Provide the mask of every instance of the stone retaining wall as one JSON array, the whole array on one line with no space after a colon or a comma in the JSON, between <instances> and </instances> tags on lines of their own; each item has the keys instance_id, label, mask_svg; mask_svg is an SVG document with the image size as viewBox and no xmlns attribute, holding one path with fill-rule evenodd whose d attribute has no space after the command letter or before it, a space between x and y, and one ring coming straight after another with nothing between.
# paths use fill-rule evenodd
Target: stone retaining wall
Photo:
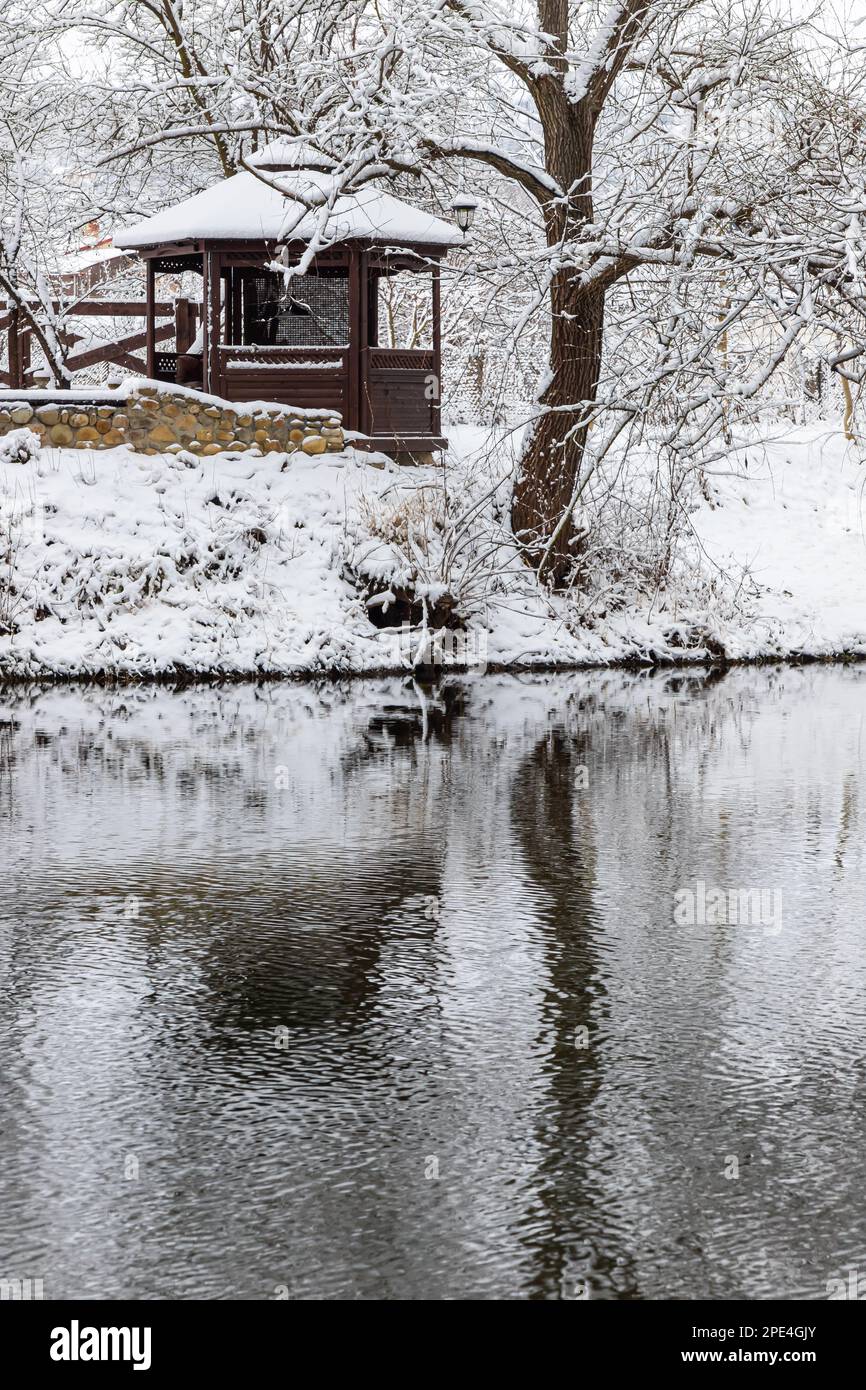
<instances>
[{"instance_id":1,"label":"stone retaining wall","mask_svg":"<svg viewBox=\"0 0 866 1390\"><path fill-rule=\"evenodd\" d=\"M45 446L101 450L122 445L147 455L185 450L205 456L225 452L252 451L261 453L302 451L312 455L343 450L344 439L339 416L279 407L231 406L226 403L151 385L136 386L115 403L64 402L60 392L54 400L11 399L0 402L0 436L25 426L40 437Z\"/></svg>"}]
</instances>

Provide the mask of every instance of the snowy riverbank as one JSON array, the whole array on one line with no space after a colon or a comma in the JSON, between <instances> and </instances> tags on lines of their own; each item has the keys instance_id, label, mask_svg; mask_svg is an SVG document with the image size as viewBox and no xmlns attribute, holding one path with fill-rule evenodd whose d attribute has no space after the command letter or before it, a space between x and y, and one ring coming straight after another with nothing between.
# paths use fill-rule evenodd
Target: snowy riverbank
<instances>
[{"instance_id":1,"label":"snowy riverbank","mask_svg":"<svg viewBox=\"0 0 866 1390\"><path fill-rule=\"evenodd\" d=\"M692 514L691 559L662 594L639 596L619 607L546 596L512 554L504 525L509 445L478 430L454 429L447 469L404 469L348 451L328 458L170 455L146 457L126 451L43 450L25 462L0 457L0 677L125 675L371 672L402 669L441 643L417 626L374 626L370 612L391 611L408 591L433 605L449 594L464 629L446 640L445 659L476 665L518 666L714 658L866 656L866 541L862 521L862 470L855 451L830 429L802 428L751 449L711 481L710 496ZM452 504L445 513L443 481Z\"/></svg>"}]
</instances>

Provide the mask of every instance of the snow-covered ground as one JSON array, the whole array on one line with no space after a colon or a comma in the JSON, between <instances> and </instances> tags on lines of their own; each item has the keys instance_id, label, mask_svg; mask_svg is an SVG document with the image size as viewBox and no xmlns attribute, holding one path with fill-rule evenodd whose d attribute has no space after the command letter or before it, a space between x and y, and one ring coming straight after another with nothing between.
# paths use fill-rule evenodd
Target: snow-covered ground
<instances>
[{"instance_id":1,"label":"snow-covered ground","mask_svg":"<svg viewBox=\"0 0 866 1390\"><path fill-rule=\"evenodd\" d=\"M745 632L726 631L725 647L730 657L752 657L770 653L820 656L861 653L866 649L866 531L864 507L866 459L854 446L846 444L840 431L823 426L793 430L765 440L739 457L737 474L716 479L720 505L714 509L703 507L694 517L697 534L713 561L739 574L746 570L761 589L750 603L752 618Z\"/></svg>"},{"instance_id":2,"label":"snow-covered ground","mask_svg":"<svg viewBox=\"0 0 866 1390\"><path fill-rule=\"evenodd\" d=\"M703 501L691 516L702 583L680 581L608 613L597 604L591 616L578 599L549 597L511 552L502 520L508 491L507 464L514 441L493 441L482 429L454 428L448 468L406 469L352 451L332 456L139 456L126 451L43 450L23 462L13 457L14 435L0 443L0 676L119 674L142 676L183 671L232 675L260 672L292 674L400 670L424 655L461 664L520 666L670 659L866 655L866 538L862 521L863 475L857 452L827 427L795 429L748 449L709 481L713 502ZM445 644L415 627L375 627L370 618L369 597L386 610L409 588L432 603L448 592L465 627ZM503 479L491 502L486 496L493 476ZM440 493L444 482L452 503L447 514Z\"/></svg>"}]
</instances>

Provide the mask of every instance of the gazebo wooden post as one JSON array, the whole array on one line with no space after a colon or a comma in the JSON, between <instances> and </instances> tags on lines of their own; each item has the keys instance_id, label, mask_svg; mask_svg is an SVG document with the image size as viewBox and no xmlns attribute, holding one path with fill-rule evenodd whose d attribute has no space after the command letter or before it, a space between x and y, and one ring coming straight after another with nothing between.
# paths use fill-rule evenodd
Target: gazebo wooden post
<instances>
[{"instance_id":1,"label":"gazebo wooden post","mask_svg":"<svg viewBox=\"0 0 866 1390\"><path fill-rule=\"evenodd\" d=\"M202 348L202 390L207 391L209 387L209 325L210 321L209 310L210 285L209 264L209 256L203 249L202 256L202 293L201 316Z\"/></svg>"},{"instance_id":2,"label":"gazebo wooden post","mask_svg":"<svg viewBox=\"0 0 866 1390\"><path fill-rule=\"evenodd\" d=\"M155 303L155 277L156 273L154 257L149 257L146 263L146 372L148 377L154 379L156 371Z\"/></svg>"},{"instance_id":3,"label":"gazebo wooden post","mask_svg":"<svg viewBox=\"0 0 866 1390\"><path fill-rule=\"evenodd\" d=\"M371 417L368 383L370 333L369 328L370 300L370 257L368 252L359 250L358 332L358 353L359 371L358 394L358 422L355 427L364 433L370 433Z\"/></svg>"},{"instance_id":4,"label":"gazebo wooden post","mask_svg":"<svg viewBox=\"0 0 866 1390\"><path fill-rule=\"evenodd\" d=\"M432 329L434 386L436 394L433 400L431 414L434 434L438 434L441 428L442 362L441 319L441 264L438 260L434 265L432 283Z\"/></svg>"},{"instance_id":5,"label":"gazebo wooden post","mask_svg":"<svg viewBox=\"0 0 866 1390\"><path fill-rule=\"evenodd\" d=\"M231 301L231 318L232 328L230 340L233 344L241 343L243 338L242 320L241 277L236 266L233 266L230 271Z\"/></svg>"},{"instance_id":6,"label":"gazebo wooden post","mask_svg":"<svg viewBox=\"0 0 866 1390\"><path fill-rule=\"evenodd\" d=\"M175 303L175 334L176 350L178 354L186 353L195 335L190 302L187 298L178 298Z\"/></svg>"},{"instance_id":7,"label":"gazebo wooden post","mask_svg":"<svg viewBox=\"0 0 866 1390\"><path fill-rule=\"evenodd\" d=\"M21 333L19 341L19 360L20 386L25 389L33 382L28 379L31 362L31 354L32 334L26 326Z\"/></svg>"},{"instance_id":8,"label":"gazebo wooden post","mask_svg":"<svg viewBox=\"0 0 866 1390\"><path fill-rule=\"evenodd\" d=\"M203 345L207 361L207 389L211 394L220 395L219 360L221 282L220 280L220 256L218 252L207 252L206 256L207 268L207 286L206 327Z\"/></svg>"},{"instance_id":9,"label":"gazebo wooden post","mask_svg":"<svg viewBox=\"0 0 866 1390\"><path fill-rule=\"evenodd\" d=\"M361 283L362 259L357 243L348 243L348 308L349 330L347 397L346 417L343 422L346 427L353 430L360 430L361 355L363 344L361 333L361 304L362 300Z\"/></svg>"},{"instance_id":10,"label":"gazebo wooden post","mask_svg":"<svg viewBox=\"0 0 866 1390\"><path fill-rule=\"evenodd\" d=\"M21 363L19 317L19 309L13 305L10 309L8 333L8 367L11 387L17 389L23 386Z\"/></svg>"}]
</instances>

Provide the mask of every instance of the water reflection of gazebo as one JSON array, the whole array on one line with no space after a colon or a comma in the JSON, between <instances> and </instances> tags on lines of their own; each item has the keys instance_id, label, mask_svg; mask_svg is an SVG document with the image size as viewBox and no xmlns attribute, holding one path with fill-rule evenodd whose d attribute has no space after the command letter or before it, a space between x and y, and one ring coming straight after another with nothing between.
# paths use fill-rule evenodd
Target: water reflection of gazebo
<instances>
[{"instance_id":1,"label":"water reflection of gazebo","mask_svg":"<svg viewBox=\"0 0 866 1390\"><path fill-rule=\"evenodd\" d=\"M370 185L335 200L323 244L304 273L286 280L273 265L283 259L294 265L316 233L317 212L304 210L291 194L325 188L326 176L290 163L295 152L276 141L254 157L257 173L245 170L115 235L115 246L136 251L147 263L147 374L157 379L190 385L234 402L266 400L341 412L345 427L369 436L372 447L423 452L442 447L438 383L441 377L440 264L449 248L462 240L455 227ZM424 346L394 347L379 345L381 281L402 274L429 277L429 337ZM201 304L179 325L175 352L156 349L155 277L188 271L201 275ZM280 242L288 221L293 222L287 243Z\"/></svg>"}]
</instances>

